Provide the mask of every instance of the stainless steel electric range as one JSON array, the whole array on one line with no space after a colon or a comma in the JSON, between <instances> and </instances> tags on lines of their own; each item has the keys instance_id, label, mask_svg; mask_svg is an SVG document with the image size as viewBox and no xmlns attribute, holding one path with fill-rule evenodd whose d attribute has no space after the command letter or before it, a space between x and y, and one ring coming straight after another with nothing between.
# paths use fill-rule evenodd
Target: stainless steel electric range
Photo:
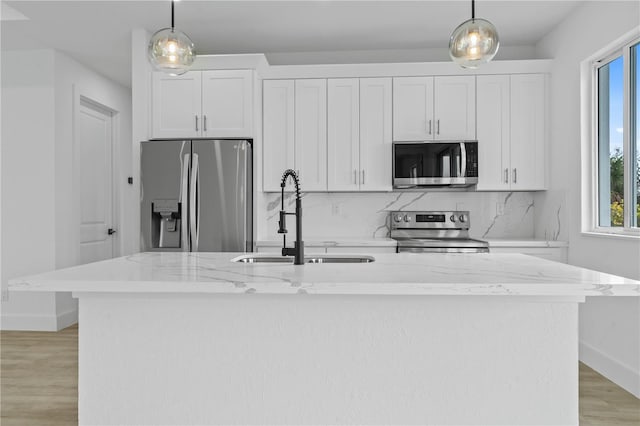
<instances>
[{"instance_id":1,"label":"stainless steel electric range","mask_svg":"<svg viewBox=\"0 0 640 426\"><path fill-rule=\"evenodd\" d=\"M391 238L398 241L397 252L436 253L489 253L488 242L469 238L470 219L468 211L395 211L390 213L391 231Z\"/></svg>"}]
</instances>

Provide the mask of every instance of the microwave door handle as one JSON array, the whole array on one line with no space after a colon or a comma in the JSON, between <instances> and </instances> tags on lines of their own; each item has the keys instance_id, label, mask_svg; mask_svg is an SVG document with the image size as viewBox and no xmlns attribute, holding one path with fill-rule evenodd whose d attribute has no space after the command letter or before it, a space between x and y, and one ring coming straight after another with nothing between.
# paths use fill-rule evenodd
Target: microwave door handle
<instances>
[{"instance_id":1,"label":"microwave door handle","mask_svg":"<svg viewBox=\"0 0 640 426\"><path fill-rule=\"evenodd\" d=\"M463 177L462 178L466 177L466 167L467 163L466 158L466 149L465 144L463 141L461 144L460 142L461 150L461 166L459 169L459 177Z\"/></svg>"}]
</instances>

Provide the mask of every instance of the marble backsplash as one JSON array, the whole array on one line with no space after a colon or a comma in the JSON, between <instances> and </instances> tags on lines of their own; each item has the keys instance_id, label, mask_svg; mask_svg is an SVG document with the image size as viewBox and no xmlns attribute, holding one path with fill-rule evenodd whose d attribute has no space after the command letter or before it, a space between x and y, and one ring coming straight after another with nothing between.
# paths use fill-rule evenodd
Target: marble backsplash
<instances>
[{"instance_id":1,"label":"marble backsplash","mask_svg":"<svg viewBox=\"0 0 640 426\"><path fill-rule=\"evenodd\" d=\"M533 238L535 222L534 211L535 206L533 193L523 192L434 192L352 193L303 193L303 232L305 238L330 237L368 238L389 236L389 212L397 210L469 210L471 223L470 235L475 238ZM263 199L258 200L258 240L277 238L278 214L281 204L280 193L263 193L257 195ZM285 210L294 211L295 197L289 192L285 197ZM288 228L294 229L294 218L290 216L288 220Z\"/></svg>"}]
</instances>

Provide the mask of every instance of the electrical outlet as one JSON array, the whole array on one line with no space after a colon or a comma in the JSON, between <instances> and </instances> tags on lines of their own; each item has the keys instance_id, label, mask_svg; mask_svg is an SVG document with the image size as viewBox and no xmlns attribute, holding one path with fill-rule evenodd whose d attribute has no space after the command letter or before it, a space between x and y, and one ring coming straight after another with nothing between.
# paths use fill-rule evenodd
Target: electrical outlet
<instances>
[{"instance_id":1,"label":"electrical outlet","mask_svg":"<svg viewBox=\"0 0 640 426\"><path fill-rule=\"evenodd\" d=\"M2 302L6 302L9 301L9 293L8 289L3 289L1 292L1 300Z\"/></svg>"},{"instance_id":2,"label":"electrical outlet","mask_svg":"<svg viewBox=\"0 0 640 426\"><path fill-rule=\"evenodd\" d=\"M500 216L504 215L504 203L498 202L496 204L496 215Z\"/></svg>"}]
</instances>

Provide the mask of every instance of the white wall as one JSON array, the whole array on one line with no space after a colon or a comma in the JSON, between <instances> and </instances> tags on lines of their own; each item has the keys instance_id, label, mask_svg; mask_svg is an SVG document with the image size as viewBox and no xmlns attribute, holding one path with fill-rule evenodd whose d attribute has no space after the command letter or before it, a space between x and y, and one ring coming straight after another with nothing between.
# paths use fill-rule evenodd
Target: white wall
<instances>
[{"instance_id":1,"label":"white wall","mask_svg":"<svg viewBox=\"0 0 640 426\"><path fill-rule=\"evenodd\" d=\"M6 291L8 279L19 276L52 270L55 266L54 240L55 236L55 173L53 160L55 143L54 100L54 51L35 50L24 52L2 52L2 247L2 329L55 329L55 295L50 293L29 295L25 293L8 295Z\"/></svg>"},{"instance_id":2,"label":"white wall","mask_svg":"<svg viewBox=\"0 0 640 426\"><path fill-rule=\"evenodd\" d=\"M638 27L640 12L640 2L593 1L582 4L538 45L538 56L554 58L551 82L549 163L550 191L536 195L536 206L545 206L537 211L536 232L540 238L545 231L555 232L553 222L558 211L567 216L566 225L560 232L566 234L569 241L569 263L640 280L640 242L636 239L585 236L581 232L581 119L580 115L581 89L580 66L581 62L623 35ZM580 356L583 361L640 398L640 299L609 298L589 298L580 308Z\"/></svg>"},{"instance_id":3,"label":"white wall","mask_svg":"<svg viewBox=\"0 0 640 426\"><path fill-rule=\"evenodd\" d=\"M388 49L331 51L295 52L266 52L265 56L271 65L295 65L318 64L342 64L375 63L434 62L450 60L448 49L446 47L440 48L410 49ZM536 59L535 46L502 46L496 56L494 60L507 60Z\"/></svg>"},{"instance_id":4,"label":"white wall","mask_svg":"<svg viewBox=\"0 0 640 426\"><path fill-rule=\"evenodd\" d=\"M62 53L52 50L2 51L2 122L2 209L2 288L6 290L8 279L65 267L77 264L78 226L75 213L79 210L78 192L74 191L73 118L74 96L83 95L117 112L117 131L115 153L119 194L130 197L134 190L126 182L126 177L131 175L131 96L127 89L105 78ZM77 304L68 293L30 295L9 293L8 300L2 302L2 329L58 330L77 321ZM119 236L118 241L119 253L126 254L134 251L130 232L136 219L124 211L126 203L118 202Z\"/></svg>"}]
</instances>

